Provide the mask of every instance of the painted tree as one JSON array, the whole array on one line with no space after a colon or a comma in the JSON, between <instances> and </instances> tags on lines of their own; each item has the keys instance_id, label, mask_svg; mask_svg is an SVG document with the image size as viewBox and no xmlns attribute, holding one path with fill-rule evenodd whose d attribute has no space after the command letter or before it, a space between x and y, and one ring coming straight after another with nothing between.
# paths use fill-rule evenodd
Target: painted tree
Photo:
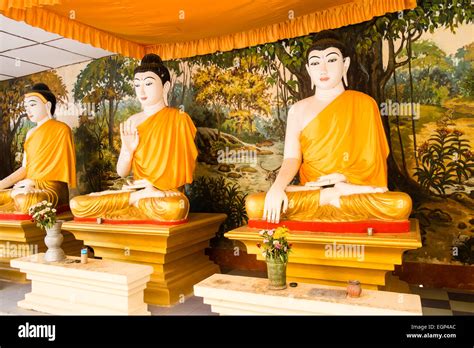
<instances>
[{"instance_id":1,"label":"painted tree","mask_svg":"<svg viewBox=\"0 0 474 348\"><path fill-rule=\"evenodd\" d=\"M278 79L279 83L284 87L291 97L289 100L292 103L310 96L315 92L311 85L311 81L306 69L305 53L314 41L315 36L307 36L299 38L290 39L277 42L271 45L263 45L263 55L272 60L278 60L283 66L275 66L275 71L279 72ZM286 77L286 71L290 72L290 76Z\"/></svg>"},{"instance_id":2,"label":"painted tree","mask_svg":"<svg viewBox=\"0 0 474 348\"><path fill-rule=\"evenodd\" d=\"M454 90L452 83L452 77L454 70L453 61L432 41L423 40L412 44L412 55L411 72L412 76L417 82L413 85L414 93L414 101L425 104L438 105L442 105L443 100L447 98ZM399 81L402 87L401 92L401 97L405 100L409 100L411 91L410 80L409 76L410 72L407 66L399 67L400 75Z\"/></svg>"},{"instance_id":3,"label":"painted tree","mask_svg":"<svg viewBox=\"0 0 474 348\"><path fill-rule=\"evenodd\" d=\"M255 62L259 64L258 70L267 76L266 81L276 92L273 100L271 100L271 105L275 107L276 115L272 127L272 136L279 138L283 138L286 130L286 119L288 111L290 105L298 101L298 90L299 86L297 81L291 73L277 57L275 51L275 46L280 43L273 43L260 46L248 48L244 51L248 55L256 55L260 58ZM294 92L290 95L290 90Z\"/></svg>"},{"instance_id":4,"label":"painted tree","mask_svg":"<svg viewBox=\"0 0 474 348\"><path fill-rule=\"evenodd\" d=\"M192 61L188 58L184 59L180 59L168 61L165 64L169 70L172 76L171 81L170 91L173 91L171 98L170 104L179 107L184 106L185 102L186 95L188 92L191 82Z\"/></svg>"},{"instance_id":5,"label":"painted tree","mask_svg":"<svg viewBox=\"0 0 474 348\"><path fill-rule=\"evenodd\" d=\"M85 193L102 191L107 188L103 184L104 173L113 167L110 160L106 159L105 150L105 145L107 140L107 133L103 131L107 126L105 117L100 117L92 118L82 114L79 118L79 126L74 129L74 135L76 148L77 160L76 165L80 183L84 185Z\"/></svg>"},{"instance_id":6,"label":"painted tree","mask_svg":"<svg viewBox=\"0 0 474 348\"><path fill-rule=\"evenodd\" d=\"M128 97L134 96L134 92L132 84L133 76L133 71L136 61L123 57L119 55L115 55L95 60L88 64L85 69L81 71L77 78L73 91L75 101L87 104L93 104L95 110L99 110L106 116L108 132L108 147L111 152L116 153L119 149L115 149L113 145L115 121L117 110L120 102Z\"/></svg>"},{"instance_id":7,"label":"painted tree","mask_svg":"<svg viewBox=\"0 0 474 348\"><path fill-rule=\"evenodd\" d=\"M0 125L1 129L0 146L0 163L2 164L0 167L0 177L5 177L14 171L15 153L16 149L12 146L15 134L18 132L22 121L26 116L23 104L23 96L27 88L32 83L27 79L13 79L0 82Z\"/></svg>"},{"instance_id":8,"label":"painted tree","mask_svg":"<svg viewBox=\"0 0 474 348\"><path fill-rule=\"evenodd\" d=\"M458 61L456 66L455 77L456 80L459 81L459 88L460 92L463 96L471 99L474 98L474 42L461 48L456 52L455 57Z\"/></svg>"},{"instance_id":9,"label":"painted tree","mask_svg":"<svg viewBox=\"0 0 474 348\"><path fill-rule=\"evenodd\" d=\"M420 39L423 33L442 27L447 27L454 31L459 24L472 22L472 8L469 0L452 1L448 0L420 0L417 8L376 18L353 27L347 27L340 29L346 43L357 43L351 46L352 52L350 52L353 64L349 72L349 82L352 88L368 93L379 103L386 100L385 93L385 87L397 69L403 66L407 66L410 89L410 103L414 102L412 69L411 65L412 61L413 43ZM389 172L389 183L392 188L396 187L409 192L419 192L419 186L407 175L401 171L391 152L388 160ZM412 118L413 149L415 159L417 162L415 119ZM390 123L387 117L381 118L391 147ZM387 46L388 62L384 65L382 50L384 42Z\"/></svg>"},{"instance_id":10,"label":"painted tree","mask_svg":"<svg viewBox=\"0 0 474 348\"><path fill-rule=\"evenodd\" d=\"M194 86L196 89L195 101L209 108L216 117L217 121L218 141L220 138L221 128L223 123L225 120L225 116L224 109L226 105L226 97L223 92L226 82L225 73L226 75L226 70L214 64L212 64L198 69L193 76Z\"/></svg>"},{"instance_id":11,"label":"painted tree","mask_svg":"<svg viewBox=\"0 0 474 348\"><path fill-rule=\"evenodd\" d=\"M230 70L226 71L224 78L225 82L223 90L223 94L229 107L229 118L236 120L238 133L241 133L243 129L247 129L249 133L254 131L253 127L255 116L268 116L270 112L270 106L268 102L270 98L266 76L259 71L261 66L260 57L256 55L249 55L240 59L240 63Z\"/></svg>"},{"instance_id":12,"label":"painted tree","mask_svg":"<svg viewBox=\"0 0 474 348\"><path fill-rule=\"evenodd\" d=\"M235 122L238 134L245 129L252 133L255 116L267 116L271 110L268 101L270 98L268 91L269 86L266 77L261 71L261 58L255 55L242 55L242 58L238 57L233 61L233 65L229 68L220 67L216 64L212 64L198 69L193 76L193 80L196 91L195 101L211 108L217 119L218 129L218 138L220 138L220 128L225 119L225 113L228 112L228 118Z\"/></svg>"}]
</instances>

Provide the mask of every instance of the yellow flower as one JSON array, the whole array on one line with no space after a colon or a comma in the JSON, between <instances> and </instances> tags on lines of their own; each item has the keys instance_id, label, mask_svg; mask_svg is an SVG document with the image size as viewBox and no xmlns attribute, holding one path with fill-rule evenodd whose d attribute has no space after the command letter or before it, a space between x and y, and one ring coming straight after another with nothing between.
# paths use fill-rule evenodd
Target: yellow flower
<instances>
[{"instance_id":1,"label":"yellow flower","mask_svg":"<svg viewBox=\"0 0 474 348\"><path fill-rule=\"evenodd\" d=\"M284 227L278 227L275 231L275 232L273 236L274 239L279 239L283 237L286 238L288 234L289 231L288 228Z\"/></svg>"}]
</instances>

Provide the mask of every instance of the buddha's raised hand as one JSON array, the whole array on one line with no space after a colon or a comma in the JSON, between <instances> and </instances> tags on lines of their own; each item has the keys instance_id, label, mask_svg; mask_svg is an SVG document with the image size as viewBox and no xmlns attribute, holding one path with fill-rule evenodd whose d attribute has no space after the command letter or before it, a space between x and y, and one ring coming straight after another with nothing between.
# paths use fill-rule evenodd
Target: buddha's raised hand
<instances>
[{"instance_id":1,"label":"buddha's raised hand","mask_svg":"<svg viewBox=\"0 0 474 348\"><path fill-rule=\"evenodd\" d=\"M275 223L279 223L281 212L285 213L288 207L288 198L284 190L274 185L271 188L266 195L265 199L264 208L263 220L267 220L269 222ZM283 204L283 210L281 209Z\"/></svg>"},{"instance_id":2,"label":"buddha's raised hand","mask_svg":"<svg viewBox=\"0 0 474 348\"><path fill-rule=\"evenodd\" d=\"M122 144L122 146L126 149L128 153L133 154L135 151L138 145L139 141L139 136L137 128L136 128L130 120L129 120L120 124L120 133Z\"/></svg>"}]
</instances>

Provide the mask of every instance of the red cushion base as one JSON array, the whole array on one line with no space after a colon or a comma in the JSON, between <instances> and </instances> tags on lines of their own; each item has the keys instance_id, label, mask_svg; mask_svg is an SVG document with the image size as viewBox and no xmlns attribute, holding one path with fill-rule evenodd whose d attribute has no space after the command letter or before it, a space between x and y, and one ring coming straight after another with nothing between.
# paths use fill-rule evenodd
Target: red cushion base
<instances>
[{"instance_id":1,"label":"red cushion base","mask_svg":"<svg viewBox=\"0 0 474 348\"><path fill-rule=\"evenodd\" d=\"M29 220L31 221L33 220L31 215L27 214L6 213L0 213L0 220L10 220L25 221ZM66 212L70 212L70 208L69 205L64 205L56 208L57 211L56 214L59 215Z\"/></svg>"},{"instance_id":2,"label":"red cushion base","mask_svg":"<svg viewBox=\"0 0 474 348\"><path fill-rule=\"evenodd\" d=\"M181 220L177 221L167 221L145 220L124 220L106 219L102 219L101 224L105 224L126 225L140 225L145 224L160 225L169 226L180 225L188 222L188 219ZM74 217L74 221L77 222L93 223L97 223L97 218L86 218Z\"/></svg>"},{"instance_id":3,"label":"red cushion base","mask_svg":"<svg viewBox=\"0 0 474 348\"><path fill-rule=\"evenodd\" d=\"M272 223L262 220L249 220L247 227L265 229L273 229L283 225L292 231L324 232L351 233L367 233L367 228L372 227L374 233L405 233L410 231L410 221L397 221L391 222L372 220L352 222L318 222L296 221L282 221L279 223Z\"/></svg>"}]
</instances>

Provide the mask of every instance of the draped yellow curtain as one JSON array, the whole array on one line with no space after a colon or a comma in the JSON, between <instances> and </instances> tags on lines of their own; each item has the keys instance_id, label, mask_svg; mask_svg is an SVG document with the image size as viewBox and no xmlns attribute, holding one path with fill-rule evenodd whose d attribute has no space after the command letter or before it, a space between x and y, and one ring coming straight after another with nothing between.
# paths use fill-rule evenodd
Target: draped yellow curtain
<instances>
[{"instance_id":1,"label":"draped yellow curtain","mask_svg":"<svg viewBox=\"0 0 474 348\"><path fill-rule=\"evenodd\" d=\"M192 0L168 1L143 0L139 1L80 0L0 0L0 13L12 19L25 22L33 26L97 47L131 57L140 58L146 53L157 53L164 59L181 58L247 47L305 35L327 29L331 29L362 22L388 13L416 7L416 0L239 0L225 0L218 2L211 0L196 1Z\"/></svg>"}]
</instances>

